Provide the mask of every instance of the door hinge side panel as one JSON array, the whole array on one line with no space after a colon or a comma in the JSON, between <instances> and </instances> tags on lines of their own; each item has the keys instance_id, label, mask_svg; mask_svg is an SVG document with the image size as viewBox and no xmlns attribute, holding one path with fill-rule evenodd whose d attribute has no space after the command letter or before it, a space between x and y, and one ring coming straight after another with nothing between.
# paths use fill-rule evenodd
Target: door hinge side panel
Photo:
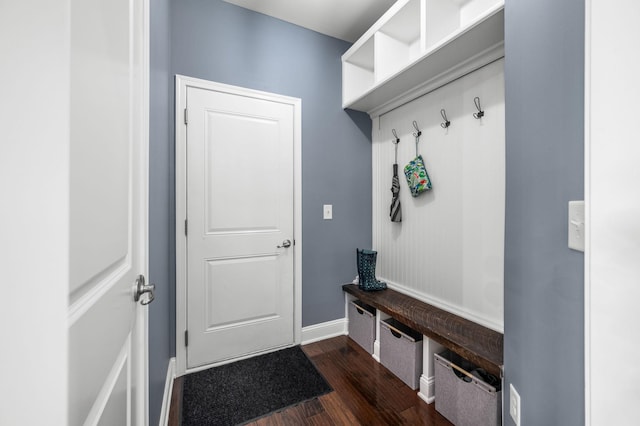
<instances>
[{"instance_id":1,"label":"door hinge side panel","mask_svg":"<svg viewBox=\"0 0 640 426\"><path fill-rule=\"evenodd\" d=\"M188 234L188 222L185 218L184 225L184 231L186 237Z\"/></svg>"},{"instance_id":2,"label":"door hinge side panel","mask_svg":"<svg viewBox=\"0 0 640 426\"><path fill-rule=\"evenodd\" d=\"M184 110L184 124L187 125L188 123L188 111L186 107Z\"/></svg>"},{"instance_id":3,"label":"door hinge side panel","mask_svg":"<svg viewBox=\"0 0 640 426\"><path fill-rule=\"evenodd\" d=\"M189 346L188 345L189 340L188 339L188 330L185 330L184 338L185 340L185 347Z\"/></svg>"}]
</instances>

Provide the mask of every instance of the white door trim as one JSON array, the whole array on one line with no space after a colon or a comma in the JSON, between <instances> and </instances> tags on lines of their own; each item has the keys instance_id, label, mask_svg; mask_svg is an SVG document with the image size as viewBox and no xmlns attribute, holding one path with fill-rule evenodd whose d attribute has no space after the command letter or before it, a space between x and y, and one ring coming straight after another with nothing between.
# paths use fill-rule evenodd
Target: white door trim
<instances>
[{"instance_id":1,"label":"white door trim","mask_svg":"<svg viewBox=\"0 0 640 426\"><path fill-rule=\"evenodd\" d=\"M591 0L585 0L585 25L584 78L584 190L585 212L585 244L584 267L584 376L585 388L584 392L585 414L585 426L591 426L591 375L590 371L591 361L591 282L590 262L591 246L590 240L591 216L591 199L590 195L591 183L590 179L591 143L591 121L590 117L591 109Z\"/></svg>"},{"instance_id":2,"label":"white door trim","mask_svg":"<svg viewBox=\"0 0 640 426\"><path fill-rule=\"evenodd\" d=\"M185 121L186 95L188 87L211 90L243 96L248 96L292 105L294 112L294 238L294 340L295 344L300 344L301 340L302 320L301 314L302 296L302 242L301 141L301 99L229 85L204 80L180 75L176 75L175 88L176 107L175 112L175 135L176 143L175 154L176 174L175 178L176 192L176 360L177 364L176 375L180 376L190 371L186 366L186 350L184 334L187 326L186 262L187 248L184 222L186 218L186 175L186 128Z\"/></svg>"},{"instance_id":3,"label":"white door trim","mask_svg":"<svg viewBox=\"0 0 640 426\"><path fill-rule=\"evenodd\" d=\"M584 317L585 325L585 425L616 424L629 424L635 416L640 388L638 381L640 370L629 362L624 371L609 372L612 358L622 354L623 361L639 359L640 348L637 301L640 297L638 258L640 254L638 243L640 200L637 196L637 168L640 152L637 142L637 101L640 95L640 87L637 82L640 65L636 46L640 31L635 21L640 11L640 3L631 1L622 2L612 9L609 2L601 0L586 0L585 5L585 283ZM615 39L615 49L610 43Z\"/></svg>"}]
</instances>

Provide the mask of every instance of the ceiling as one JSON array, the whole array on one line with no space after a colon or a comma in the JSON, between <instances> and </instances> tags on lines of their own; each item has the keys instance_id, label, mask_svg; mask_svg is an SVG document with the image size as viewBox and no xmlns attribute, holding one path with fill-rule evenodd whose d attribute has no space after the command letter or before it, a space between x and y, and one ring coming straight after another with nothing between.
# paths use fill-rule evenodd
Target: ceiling
<instances>
[{"instance_id":1,"label":"ceiling","mask_svg":"<svg viewBox=\"0 0 640 426\"><path fill-rule=\"evenodd\" d=\"M326 35L351 42L355 42L396 0L224 0L224 1L298 25Z\"/></svg>"}]
</instances>

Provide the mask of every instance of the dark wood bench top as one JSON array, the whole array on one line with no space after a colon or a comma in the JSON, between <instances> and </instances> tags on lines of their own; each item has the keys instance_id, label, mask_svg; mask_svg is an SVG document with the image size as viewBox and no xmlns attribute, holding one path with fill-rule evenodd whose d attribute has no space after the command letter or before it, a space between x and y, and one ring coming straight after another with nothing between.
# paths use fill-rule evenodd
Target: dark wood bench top
<instances>
[{"instance_id":1,"label":"dark wood bench top","mask_svg":"<svg viewBox=\"0 0 640 426\"><path fill-rule=\"evenodd\" d=\"M471 321L391 289L369 292L361 291L356 284L345 284L342 288L346 292L420 332L424 335L463 357L492 374L501 377L501 371L503 364L503 334L490 329Z\"/></svg>"}]
</instances>

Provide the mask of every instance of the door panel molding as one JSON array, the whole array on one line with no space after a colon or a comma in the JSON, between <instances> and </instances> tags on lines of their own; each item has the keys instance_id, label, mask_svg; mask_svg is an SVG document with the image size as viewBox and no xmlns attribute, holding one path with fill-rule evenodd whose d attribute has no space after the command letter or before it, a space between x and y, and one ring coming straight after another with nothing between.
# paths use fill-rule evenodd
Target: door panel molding
<instances>
[{"instance_id":1,"label":"door panel molding","mask_svg":"<svg viewBox=\"0 0 640 426\"><path fill-rule=\"evenodd\" d=\"M302 236L301 171L301 99L198 79L180 75L176 75L175 93L176 105L175 113L176 161L176 298L176 375L180 376L188 372L197 371L215 365L223 364L230 361L187 369L187 355L185 341L185 332L187 328L187 239L185 233L185 221L187 217L187 161L186 142L187 116L185 112L187 105L187 88L195 88L248 97L292 105L294 112L294 157L293 161L294 177L294 233L295 243L292 247L294 258L294 343L298 345L301 341L302 319L301 313L302 297Z\"/></svg>"},{"instance_id":2,"label":"door panel molding","mask_svg":"<svg viewBox=\"0 0 640 426\"><path fill-rule=\"evenodd\" d=\"M104 382L103 386L96 397L87 417L84 424L98 424L102 420L114 420L113 418L103 419L104 412L119 381L125 380L127 385L123 388L126 393L126 387L130 386L131 367L129 363L131 360L131 335L129 335L126 340L124 345L121 349ZM122 389L117 389L119 396L122 396ZM127 413L124 413L123 417L126 421ZM122 425L122 419L119 419Z\"/></svg>"},{"instance_id":3,"label":"door panel molding","mask_svg":"<svg viewBox=\"0 0 640 426\"><path fill-rule=\"evenodd\" d=\"M92 308L116 285L129 273L133 266L129 261L118 266L117 270L113 271L105 277L98 280L97 284L93 286L87 293L80 296L77 300L73 301L69 307L68 325L71 327L85 314Z\"/></svg>"}]
</instances>

